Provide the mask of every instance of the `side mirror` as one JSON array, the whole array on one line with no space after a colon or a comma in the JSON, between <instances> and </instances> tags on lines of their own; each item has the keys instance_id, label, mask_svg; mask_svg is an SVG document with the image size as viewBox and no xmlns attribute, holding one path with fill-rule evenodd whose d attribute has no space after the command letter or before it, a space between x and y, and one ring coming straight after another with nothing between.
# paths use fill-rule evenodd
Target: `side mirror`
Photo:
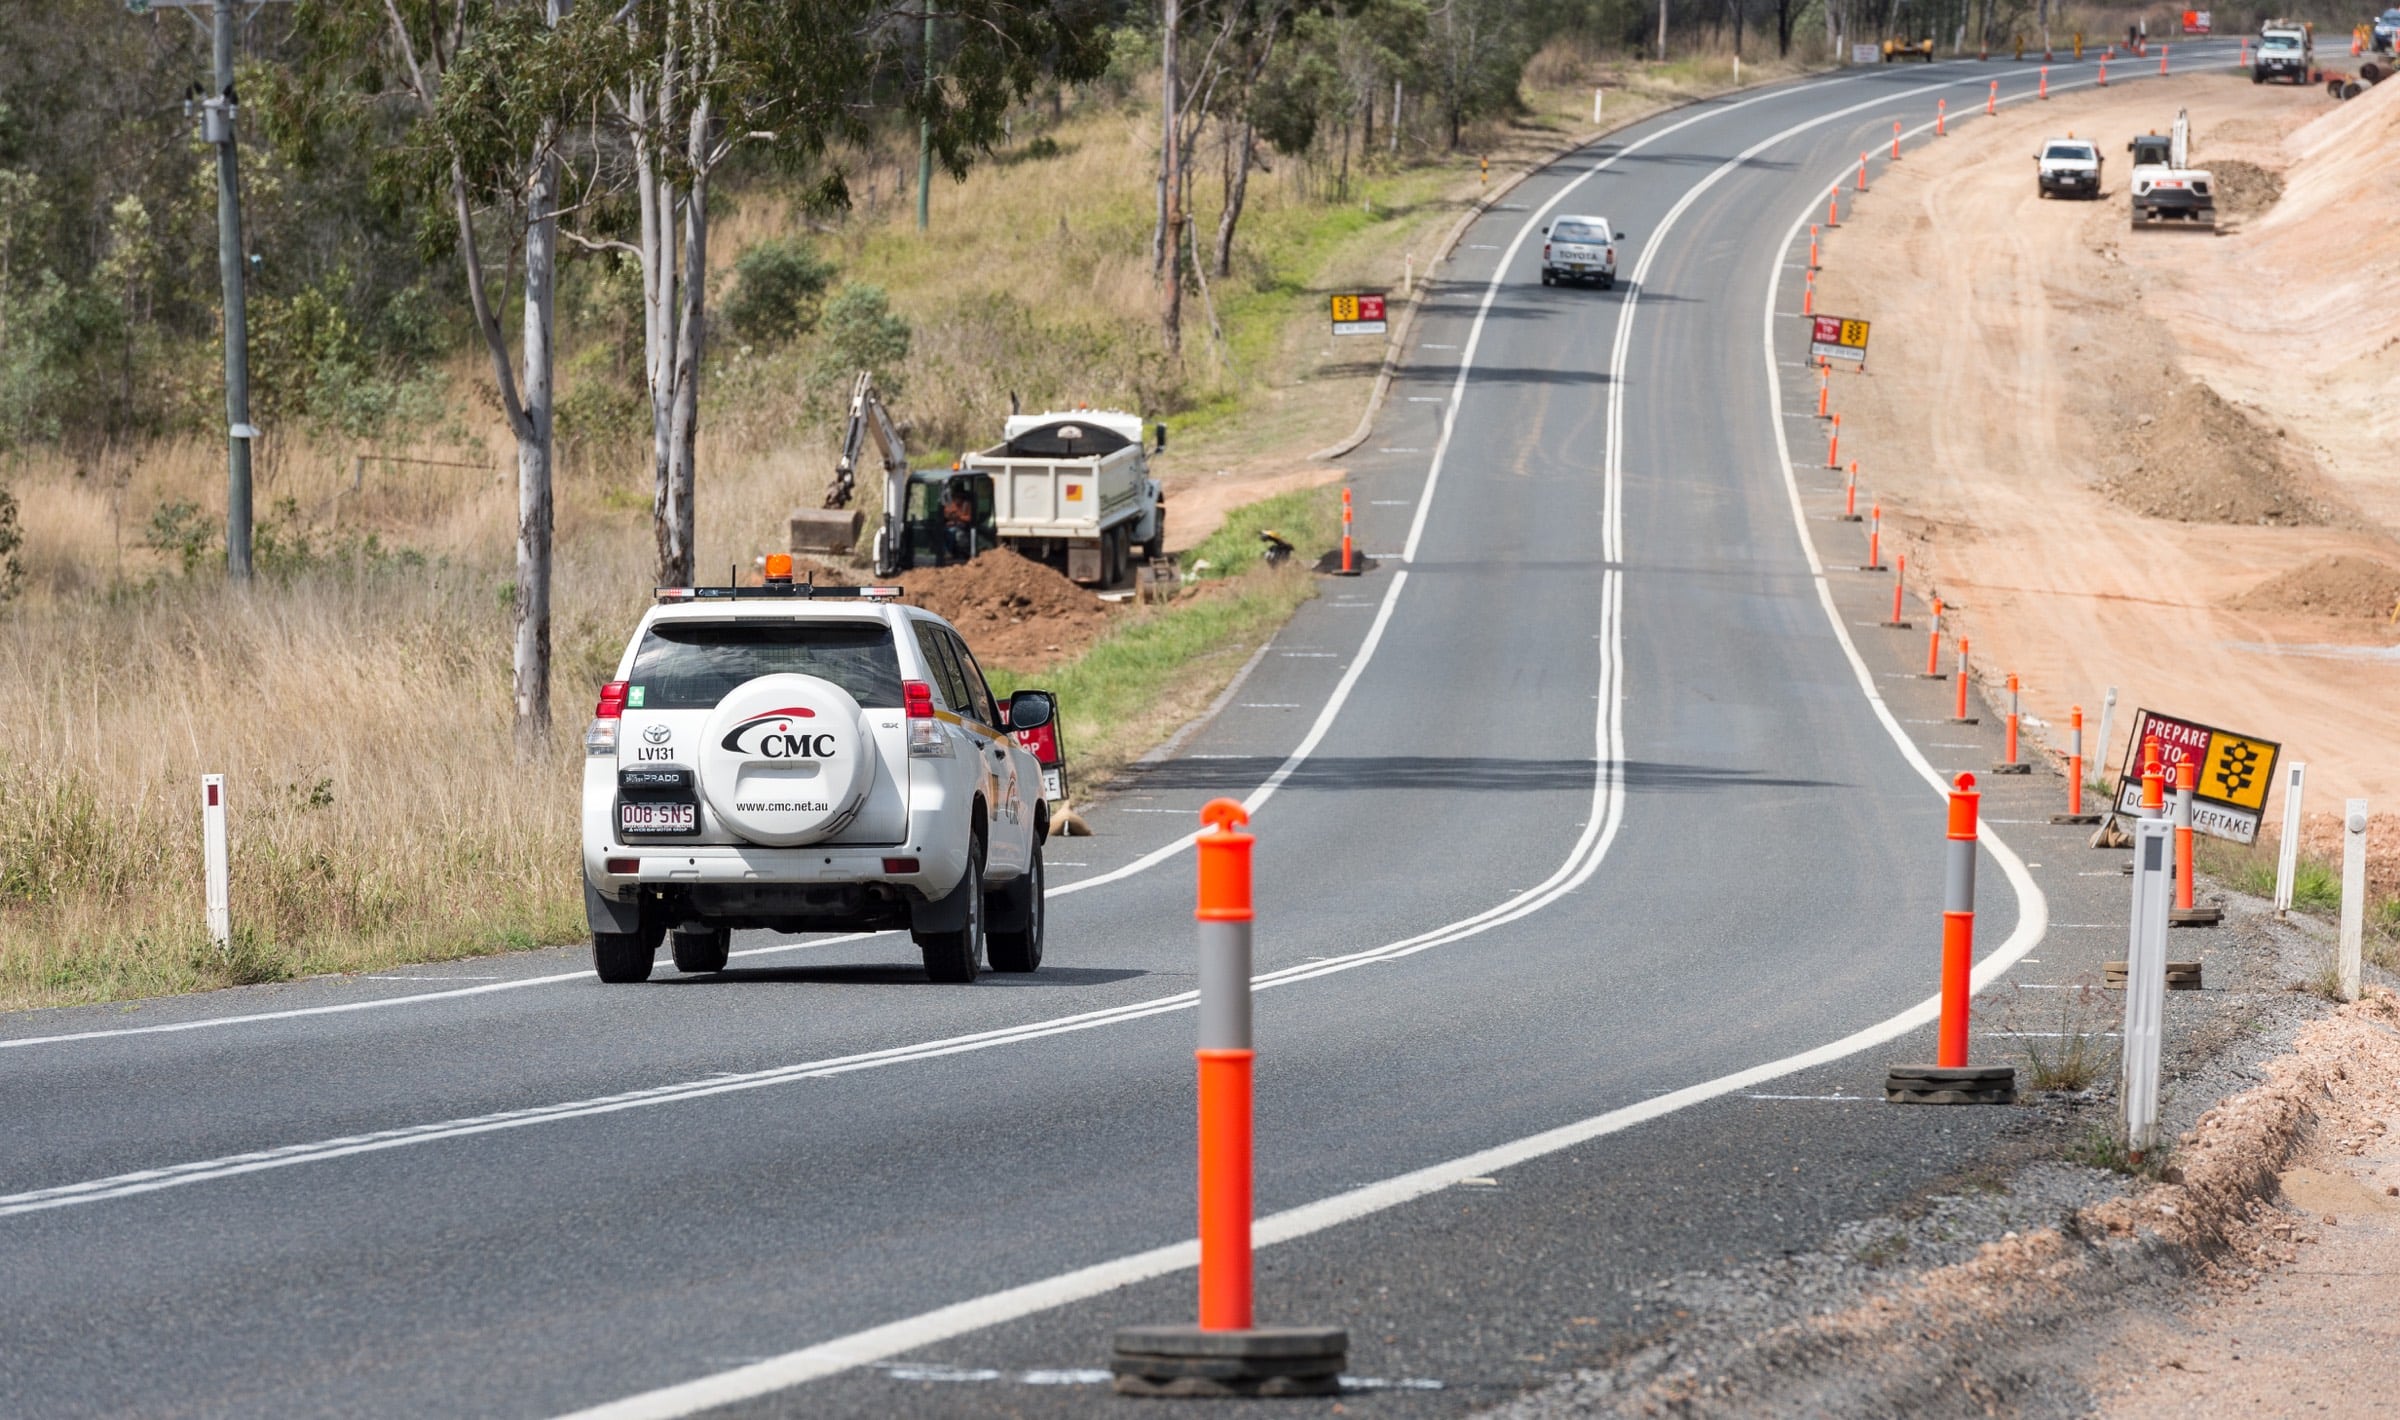
<instances>
[{"instance_id":1,"label":"side mirror","mask_svg":"<svg viewBox=\"0 0 2400 1420\"><path fill-rule=\"evenodd\" d=\"M1021 690L1012 694L1003 710L1006 727L1014 733L1038 728L1051 723L1056 715L1055 699L1050 692L1035 690Z\"/></svg>"},{"instance_id":2,"label":"side mirror","mask_svg":"<svg viewBox=\"0 0 2400 1420\"><path fill-rule=\"evenodd\" d=\"M1634 239L1633 234L1627 231L1620 231L1615 234L1615 240L1625 242L1629 242Z\"/></svg>"},{"instance_id":3,"label":"side mirror","mask_svg":"<svg viewBox=\"0 0 2400 1420\"><path fill-rule=\"evenodd\" d=\"M1550 226L1546 226L1542 228L1541 234L1546 238L1550 235Z\"/></svg>"},{"instance_id":4,"label":"side mirror","mask_svg":"<svg viewBox=\"0 0 2400 1420\"><path fill-rule=\"evenodd\" d=\"M1154 425L1155 437L1154 452L1163 452L1167 445L1167 426L1162 422Z\"/></svg>"}]
</instances>

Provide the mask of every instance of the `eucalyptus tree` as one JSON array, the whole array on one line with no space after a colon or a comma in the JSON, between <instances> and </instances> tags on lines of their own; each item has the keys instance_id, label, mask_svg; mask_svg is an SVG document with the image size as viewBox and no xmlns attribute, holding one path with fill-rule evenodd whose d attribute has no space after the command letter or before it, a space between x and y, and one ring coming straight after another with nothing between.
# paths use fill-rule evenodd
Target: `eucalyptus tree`
<instances>
[{"instance_id":1,"label":"eucalyptus tree","mask_svg":"<svg viewBox=\"0 0 2400 1420\"><path fill-rule=\"evenodd\" d=\"M1097 0L944 0L936 20L949 42L937 51L923 41L924 0L624 0L608 15L614 42L603 113L588 150L587 186L593 193L633 192L633 215L612 223L606 206L569 228L571 240L628 254L642 274L645 374L651 415L656 575L664 585L689 581L693 573L700 396L706 349L711 194L722 169L740 154L806 177L800 200L822 208L847 205L848 187L836 144L868 145L883 132L915 129L944 170L958 178L1003 131L1008 111L1049 75L1070 82L1098 76L1107 59Z\"/></svg>"}]
</instances>

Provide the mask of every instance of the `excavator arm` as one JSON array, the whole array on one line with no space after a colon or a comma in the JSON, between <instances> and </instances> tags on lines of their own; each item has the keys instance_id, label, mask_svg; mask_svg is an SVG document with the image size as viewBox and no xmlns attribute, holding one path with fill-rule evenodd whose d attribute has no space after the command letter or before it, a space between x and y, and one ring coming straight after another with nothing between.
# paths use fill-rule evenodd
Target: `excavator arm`
<instances>
[{"instance_id":1,"label":"excavator arm","mask_svg":"<svg viewBox=\"0 0 2400 1420\"><path fill-rule=\"evenodd\" d=\"M847 511L855 497L858 462L870 440L877 446L886 474L885 541L894 541L904 509L908 471L907 454L903 438L874 387L871 372L861 371L854 382L842 449L821 510L794 510L790 521L792 549L797 552L846 553L851 549L859 527L859 514Z\"/></svg>"}]
</instances>

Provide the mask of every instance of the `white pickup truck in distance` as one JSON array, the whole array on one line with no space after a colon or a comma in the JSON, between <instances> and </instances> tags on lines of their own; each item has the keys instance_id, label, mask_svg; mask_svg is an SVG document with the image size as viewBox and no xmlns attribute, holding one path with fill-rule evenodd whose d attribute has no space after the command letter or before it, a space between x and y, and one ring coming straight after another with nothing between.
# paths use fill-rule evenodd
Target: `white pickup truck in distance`
<instances>
[{"instance_id":1,"label":"white pickup truck in distance","mask_svg":"<svg viewBox=\"0 0 2400 1420\"><path fill-rule=\"evenodd\" d=\"M2313 40L2310 30L2305 26L2270 24L2262 29L2260 40L2252 61L2251 76L2254 83L2263 83L2271 79L2287 80L2296 84L2310 83L2313 69Z\"/></svg>"},{"instance_id":2,"label":"white pickup truck in distance","mask_svg":"<svg viewBox=\"0 0 2400 1420\"><path fill-rule=\"evenodd\" d=\"M1544 232L1541 272L1545 287L1567 282L1595 281L1604 289L1614 288L1617 271L1616 243L1627 235L1613 230L1606 218L1586 215L1560 215Z\"/></svg>"},{"instance_id":3,"label":"white pickup truck in distance","mask_svg":"<svg viewBox=\"0 0 2400 1420\"><path fill-rule=\"evenodd\" d=\"M2037 157L2037 197L2072 195L2089 199L2101 196L2102 159L2095 146L2083 141L2068 138L2048 140Z\"/></svg>"},{"instance_id":4,"label":"white pickup truck in distance","mask_svg":"<svg viewBox=\"0 0 2400 1420\"><path fill-rule=\"evenodd\" d=\"M1057 707L1048 692L1024 691L997 703L965 642L942 617L894 601L898 588L797 588L786 581L759 588L665 588L635 630L587 730L581 819L582 865L597 975L607 983L647 980L659 945L671 933L675 966L693 974L723 970L734 929L797 932L908 929L934 981L971 982L986 963L998 971L1038 968L1044 948L1043 846L1049 827L1041 764L1012 734L1051 723Z\"/></svg>"}]
</instances>

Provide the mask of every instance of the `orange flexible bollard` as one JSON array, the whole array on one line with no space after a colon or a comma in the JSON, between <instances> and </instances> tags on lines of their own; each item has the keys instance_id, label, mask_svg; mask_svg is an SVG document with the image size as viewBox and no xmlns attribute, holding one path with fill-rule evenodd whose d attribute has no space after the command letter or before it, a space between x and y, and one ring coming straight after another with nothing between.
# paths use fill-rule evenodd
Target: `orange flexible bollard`
<instances>
[{"instance_id":1,"label":"orange flexible bollard","mask_svg":"<svg viewBox=\"0 0 2400 1420\"><path fill-rule=\"evenodd\" d=\"M1867 163L1868 155L1864 152L1860 152L1856 178L1855 191L1863 194L1868 190L1867 183Z\"/></svg>"},{"instance_id":2,"label":"orange flexible bollard","mask_svg":"<svg viewBox=\"0 0 2400 1420\"><path fill-rule=\"evenodd\" d=\"M2040 71L2040 83L2037 97L2041 100L2047 101L2047 83L2048 69L2045 65Z\"/></svg>"},{"instance_id":3,"label":"orange flexible bollard","mask_svg":"<svg viewBox=\"0 0 2400 1420\"><path fill-rule=\"evenodd\" d=\"M2187 913L2194 909L2194 879L2192 809L2196 783L2196 766L2188 756L2177 765L2174 828L2176 868L2176 910Z\"/></svg>"},{"instance_id":4,"label":"orange flexible bollard","mask_svg":"<svg viewBox=\"0 0 2400 1420\"><path fill-rule=\"evenodd\" d=\"M2162 43L2159 70L2160 77L2168 76L2169 71L2169 57L2171 46Z\"/></svg>"},{"instance_id":5,"label":"orange flexible bollard","mask_svg":"<svg viewBox=\"0 0 2400 1420\"><path fill-rule=\"evenodd\" d=\"M1818 237L1819 229L1816 224L1811 224L1809 229L1810 235L1808 264L1807 269L1812 272L1821 268L1819 253Z\"/></svg>"},{"instance_id":6,"label":"orange flexible bollard","mask_svg":"<svg viewBox=\"0 0 2400 1420\"><path fill-rule=\"evenodd\" d=\"M1904 605L1906 557L1904 553L1895 556L1895 576L1893 590L1892 616L1885 624L1889 628L1908 629L1912 624L1905 619Z\"/></svg>"},{"instance_id":7,"label":"orange flexible bollard","mask_svg":"<svg viewBox=\"0 0 2400 1420\"><path fill-rule=\"evenodd\" d=\"M1346 487L1342 491L1342 537L1340 575L1349 576L1358 574L1354 561L1352 528L1353 520L1352 491Z\"/></svg>"},{"instance_id":8,"label":"orange flexible bollard","mask_svg":"<svg viewBox=\"0 0 2400 1420\"><path fill-rule=\"evenodd\" d=\"M2021 713L2020 684L2017 674L2011 672L2006 679L2009 700L2005 720L2005 757L1993 767L1996 773L2018 775L2030 774L2032 765L2020 758L2020 735Z\"/></svg>"},{"instance_id":9,"label":"orange flexible bollard","mask_svg":"<svg viewBox=\"0 0 2400 1420\"><path fill-rule=\"evenodd\" d=\"M1801 314L1805 317L1813 315L1813 271L1804 273L1804 293L1802 310Z\"/></svg>"},{"instance_id":10,"label":"orange flexible bollard","mask_svg":"<svg viewBox=\"0 0 2400 1420\"><path fill-rule=\"evenodd\" d=\"M2097 86L2103 88L2107 87L2107 59L2104 55L2099 61L2097 75Z\"/></svg>"},{"instance_id":11,"label":"orange flexible bollard","mask_svg":"<svg viewBox=\"0 0 2400 1420\"><path fill-rule=\"evenodd\" d=\"M1941 620L1943 609L1942 600L1937 596L1931 601L1931 624L1929 636L1927 665L1924 678L1933 679L1943 678L1939 668L1939 656L1941 640Z\"/></svg>"},{"instance_id":12,"label":"orange flexible bollard","mask_svg":"<svg viewBox=\"0 0 2400 1420\"><path fill-rule=\"evenodd\" d=\"M1852 461L1849 466L1845 490L1845 506L1842 518L1846 521L1858 521L1855 507L1857 483L1857 461Z\"/></svg>"},{"instance_id":13,"label":"orange flexible bollard","mask_svg":"<svg viewBox=\"0 0 2400 1420\"><path fill-rule=\"evenodd\" d=\"M2083 813L2082 803L2084 782L2082 737L2083 729L2083 714L2079 704L2071 707L2071 733L2069 763L2069 816L2079 818Z\"/></svg>"},{"instance_id":14,"label":"orange flexible bollard","mask_svg":"<svg viewBox=\"0 0 2400 1420\"><path fill-rule=\"evenodd\" d=\"M1838 442L1841 417L1839 413L1832 415L1832 427L1829 434L1828 454L1826 468L1837 470L1841 467L1838 457Z\"/></svg>"},{"instance_id":15,"label":"orange flexible bollard","mask_svg":"<svg viewBox=\"0 0 2400 1420\"><path fill-rule=\"evenodd\" d=\"M1819 357L1820 393L1817 410L1817 417L1821 419L1829 418L1829 360L1824 357Z\"/></svg>"},{"instance_id":16,"label":"orange flexible bollard","mask_svg":"<svg viewBox=\"0 0 2400 1420\"><path fill-rule=\"evenodd\" d=\"M1996 114L1996 103L1998 82L1995 80L1990 82L1990 86L1987 95L1987 116L1992 116Z\"/></svg>"},{"instance_id":17,"label":"orange flexible bollard","mask_svg":"<svg viewBox=\"0 0 2400 1420\"><path fill-rule=\"evenodd\" d=\"M1838 183L1836 189L1829 194L1828 211L1826 226L1829 230L1838 228L1839 224L1838 209Z\"/></svg>"},{"instance_id":18,"label":"orange flexible bollard","mask_svg":"<svg viewBox=\"0 0 2400 1420\"><path fill-rule=\"evenodd\" d=\"M1197 912L1201 942L1201 1009L1199 1050L1199 1324L1205 1330L1246 1330L1252 1326L1252 1050L1250 996L1253 836L1238 830L1249 820L1247 810L1231 799L1218 799L1201 810L1209 829L1198 836L1199 887Z\"/></svg>"},{"instance_id":19,"label":"orange flexible bollard","mask_svg":"<svg viewBox=\"0 0 2400 1420\"><path fill-rule=\"evenodd\" d=\"M1959 638L1955 662L1956 677L1954 723L1977 723L1968 714L1968 695L1970 639L1962 634Z\"/></svg>"},{"instance_id":20,"label":"orange flexible bollard","mask_svg":"<svg viewBox=\"0 0 2400 1420\"><path fill-rule=\"evenodd\" d=\"M1978 829L1979 797L1972 774L1959 773L1950 797L1947 833L1948 844L1937 1055L1937 1064L1944 1068L1959 1068L1968 1065L1975 878L1975 847Z\"/></svg>"},{"instance_id":21,"label":"orange flexible bollard","mask_svg":"<svg viewBox=\"0 0 2400 1420\"><path fill-rule=\"evenodd\" d=\"M1902 124L1900 120L1894 119L1891 147L1891 161L1897 161L1901 160L1901 146Z\"/></svg>"},{"instance_id":22,"label":"orange flexible bollard","mask_svg":"<svg viewBox=\"0 0 2400 1420\"><path fill-rule=\"evenodd\" d=\"M1883 569L1880 559L1880 506L1877 502L1872 508L1869 529L1870 533L1869 560L1861 570L1878 571Z\"/></svg>"},{"instance_id":23,"label":"orange flexible bollard","mask_svg":"<svg viewBox=\"0 0 2400 1420\"><path fill-rule=\"evenodd\" d=\"M1935 129L1937 137L1946 136L1946 99L1937 100L1937 115Z\"/></svg>"}]
</instances>

